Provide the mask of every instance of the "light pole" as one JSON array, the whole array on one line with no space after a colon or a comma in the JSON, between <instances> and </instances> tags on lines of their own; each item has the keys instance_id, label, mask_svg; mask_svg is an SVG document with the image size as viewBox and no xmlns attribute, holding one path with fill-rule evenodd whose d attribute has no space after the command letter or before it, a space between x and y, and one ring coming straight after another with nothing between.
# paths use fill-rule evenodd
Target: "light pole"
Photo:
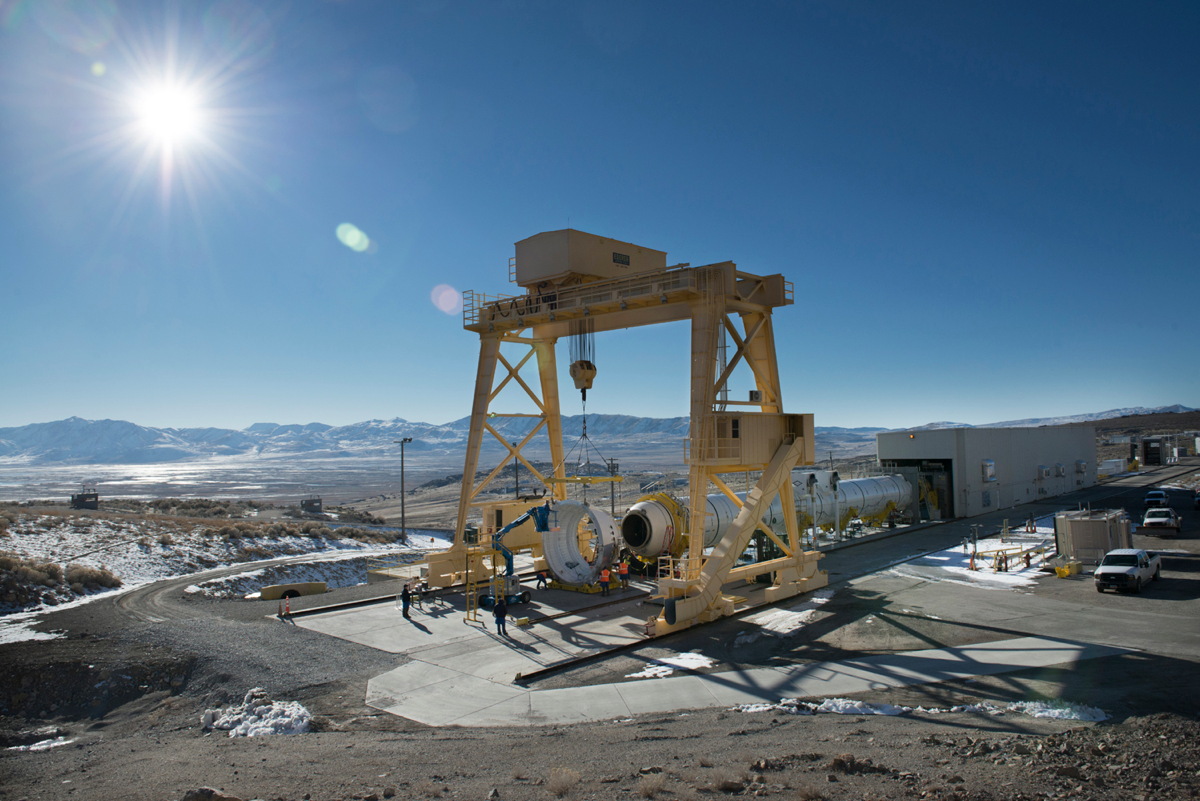
<instances>
[{"instance_id":1,"label":"light pole","mask_svg":"<svg viewBox=\"0 0 1200 801\"><path fill-rule=\"evenodd\" d=\"M406 512L405 499L405 444L413 442L412 437L406 437L393 442L401 445L401 475L400 479L401 487L401 523L402 535L405 541L407 541Z\"/></svg>"},{"instance_id":2,"label":"light pole","mask_svg":"<svg viewBox=\"0 0 1200 801\"><path fill-rule=\"evenodd\" d=\"M610 482L610 514L615 518L615 501L616 483L615 478L619 469L619 465L616 459L609 459L608 464L610 475L614 480Z\"/></svg>"},{"instance_id":3,"label":"light pole","mask_svg":"<svg viewBox=\"0 0 1200 801\"><path fill-rule=\"evenodd\" d=\"M513 457L514 475L514 497L518 500L520 499L519 490L519 462L515 452ZM513 447L516 448L516 443L512 443Z\"/></svg>"}]
</instances>

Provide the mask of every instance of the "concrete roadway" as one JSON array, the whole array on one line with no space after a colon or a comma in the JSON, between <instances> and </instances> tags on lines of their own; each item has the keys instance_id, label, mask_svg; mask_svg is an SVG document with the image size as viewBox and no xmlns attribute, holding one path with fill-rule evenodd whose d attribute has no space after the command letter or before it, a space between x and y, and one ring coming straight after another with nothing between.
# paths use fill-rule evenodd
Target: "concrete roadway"
<instances>
[{"instance_id":1,"label":"concrete roadway","mask_svg":"<svg viewBox=\"0 0 1200 801\"><path fill-rule=\"evenodd\" d=\"M401 655L407 661L368 683L367 705L430 725L484 726L571 723L612 719L640 713L777 701L784 697L828 697L1040 667L1058 666L1132 649L1189 661L1200 660L1200 590L1195 572L1200 565L1200 515L1185 513L1185 532L1173 542L1137 537L1139 546L1178 550L1164 563L1164 579L1140 595L1096 594L1089 576L1040 579L1034 591L990 590L971 585L899 574L887 568L960 544L976 524L984 535L998 531L1006 518L1015 526L1030 516L1088 504L1098 507L1126 506L1139 519L1143 489L1200 466L1200 458L1190 464L1126 478L1066 496L974 518L926 526L893 536L857 542L829 551L822 563L835 590L886 599L889 611L908 617L920 642L921 622L936 621L964 626L984 641L950 646L929 638L927 648L841 661L709 673L570 688L530 690L513 682L546 668L644 641L644 618L658 610L640 605L649 582L616 593L599 607L599 597L556 591L536 591L533 605L513 608L513 614L558 615L522 628L510 622L508 638L496 634L490 616L482 610L478 621L465 621L461 602L429 604L407 621L392 602L297 616L296 625ZM803 603L804 595L780 606Z\"/></svg>"}]
</instances>

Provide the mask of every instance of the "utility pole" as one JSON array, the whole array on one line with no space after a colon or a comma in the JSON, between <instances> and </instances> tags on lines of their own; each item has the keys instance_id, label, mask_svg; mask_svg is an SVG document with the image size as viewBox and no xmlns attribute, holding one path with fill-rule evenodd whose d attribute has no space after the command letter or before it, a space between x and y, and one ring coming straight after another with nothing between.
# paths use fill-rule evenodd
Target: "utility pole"
<instances>
[{"instance_id":1,"label":"utility pole","mask_svg":"<svg viewBox=\"0 0 1200 801\"><path fill-rule=\"evenodd\" d=\"M615 500L616 480L610 482L610 513L615 519ZM610 475L615 480L619 467L618 463L616 459L609 459L608 464Z\"/></svg>"},{"instance_id":2,"label":"utility pole","mask_svg":"<svg viewBox=\"0 0 1200 801\"><path fill-rule=\"evenodd\" d=\"M393 442L401 446L401 488L400 492L401 496L401 527L403 538L407 541L406 511L405 500L406 491L405 484L405 444L413 442L412 437L406 437Z\"/></svg>"}]
</instances>

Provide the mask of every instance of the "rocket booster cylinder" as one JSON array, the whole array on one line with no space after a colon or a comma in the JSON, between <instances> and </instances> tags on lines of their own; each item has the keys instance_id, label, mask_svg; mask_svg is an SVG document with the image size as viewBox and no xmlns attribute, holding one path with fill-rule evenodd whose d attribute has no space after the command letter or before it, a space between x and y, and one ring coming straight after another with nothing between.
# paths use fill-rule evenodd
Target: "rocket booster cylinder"
<instances>
[{"instance_id":1,"label":"rocket booster cylinder","mask_svg":"<svg viewBox=\"0 0 1200 801\"><path fill-rule=\"evenodd\" d=\"M912 501L912 487L903 476L893 475L838 481L834 490L829 471L806 471L793 481L793 495L800 524L829 528L835 526L838 518L845 518L851 514L864 518L880 517L891 509L904 509ZM665 494L655 494L642 499L627 511L622 521L621 532L627 546L637 555L648 558L683 550L676 541L686 509L686 499L677 500ZM720 541L741 508L727 496L719 493L707 496L703 536L704 548L712 547ZM780 499L776 497L763 516L763 524L780 535L786 531ZM736 493L738 498L744 502L746 493Z\"/></svg>"}]
</instances>

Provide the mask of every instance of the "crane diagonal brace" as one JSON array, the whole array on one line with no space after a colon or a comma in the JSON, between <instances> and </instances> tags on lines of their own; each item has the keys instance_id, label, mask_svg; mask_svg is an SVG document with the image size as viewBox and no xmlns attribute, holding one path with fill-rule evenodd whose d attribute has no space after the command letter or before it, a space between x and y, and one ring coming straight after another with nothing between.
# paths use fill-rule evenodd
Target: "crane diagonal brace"
<instances>
[{"instance_id":1,"label":"crane diagonal brace","mask_svg":"<svg viewBox=\"0 0 1200 801\"><path fill-rule=\"evenodd\" d=\"M760 478L758 485L747 494L746 500L724 536L705 561L696 585L696 593L683 598L668 598L664 608L664 621L671 626L696 620L717 604L727 575L736 564L737 557L745 550L753 532L784 483L790 481L791 471L803 451L803 443L798 439L780 445L770 463ZM713 618L733 610L721 610L713 613Z\"/></svg>"}]
</instances>

